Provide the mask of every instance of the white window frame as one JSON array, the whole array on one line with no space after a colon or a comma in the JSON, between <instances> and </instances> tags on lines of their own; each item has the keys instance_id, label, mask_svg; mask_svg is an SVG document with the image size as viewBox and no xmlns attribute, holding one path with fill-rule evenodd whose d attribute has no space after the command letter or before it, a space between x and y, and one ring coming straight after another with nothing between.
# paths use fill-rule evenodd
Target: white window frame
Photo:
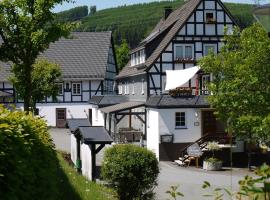
<instances>
[{"instance_id":1,"label":"white window frame","mask_svg":"<svg viewBox=\"0 0 270 200\"><path fill-rule=\"evenodd\" d=\"M132 86L132 95L136 94L135 93L135 81L133 81Z\"/></svg>"},{"instance_id":2,"label":"white window frame","mask_svg":"<svg viewBox=\"0 0 270 200\"><path fill-rule=\"evenodd\" d=\"M123 93L122 83L119 83L118 88L118 93L121 94Z\"/></svg>"},{"instance_id":3,"label":"white window frame","mask_svg":"<svg viewBox=\"0 0 270 200\"><path fill-rule=\"evenodd\" d=\"M203 55L206 56L209 54L206 54L206 47L213 47L214 53L215 54L217 54L217 44L213 44L209 43L210 44L203 44Z\"/></svg>"},{"instance_id":4,"label":"white window frame","mask_svg":"<svg viewBox=\"0 0 270 200\"><path fill-rule=\"evenodd\" d=\"M190 48L191 46L192 52L192 58L191 58L193 61L194 57L194 44L176 44L174 47L174 53L175 51L174 55L174 59L177 60L178 59L176 53L177 46L178 47L182 47L183 49L183 59L190 59L186 57L185 52L185 48L189 46Z\"/></svg>"},{"instance_id":5,"label":"white window frame","mask_svg":"<svg viewBox=\"0 0 270 200\"><path fill-rule=\"evenodd\" d=\"M186 116L187 118L186 112L180 111L182 112L175 112L175 129L186 129L187 127L187 121ZM182 116L180 115L184 114L184 121L185 125L183 127L182 125L178 126L177 127L177 122L179 122L181 125L182 119L181 120ZM181 121L177 121L177 114L180 114L179 118L180 116L180 120Z\"/></svg>"},{"instance_id":6,"label":"white window frame","mask_svg":"<svg viewBox=\"0 0 270 200\"><path fill-rule=\"evenodd\" d=\"M144 79L142 79L142 84L141 82L142 89L141 94L144 95Z\"/></svg>"},{"instance_id":7,"label":"white window frame","mask_svg":"<svg viewBox=\"0 0 270 200\"><path fill-rule=\"evenodd\" d=\"M83 84L79 83L72 83L72 95L81 95L82 91L81 90L82 90L81 85ZM80 91L78 93L77 89L78 91L78 86L79 84ZM75 85L76 85L75 89L76 88L74 92L74 84Z\"/></svg>"},{"instance_id":8,"label":"white window frame","mask_svg":"<svg viewBox=\"0 0 270 200\"><path fill-rule=\"evenodd\" d=\"M206 75L202 75L202 90L206 96L207 95L209 94L209 93L207 85L211 80L211 75L209 74L204 74ZM205 83L206 81L207 79L207 83Z\"/></svg>"},{"instance_id":9,"label":"white window frame","mask_svg":"<svg viewBox=\"0 0 270 200\"><path fill-rule=\"evenodd\" d=\"M129 82L127 80L126 85L126 90L125 94L127 94L128 96L129 92Z\"/></svg>"},{"instance_id":10,"label":"white window frame","mask_svg":"<svg viewBox=\"0 0 270 200\"><path fill-rule=\"evenodd\" d=\"M58 89L58 95L63 95L64 93L64 84L62 83L57 83ZM59 91L60 86L61 84L61 93L59 93L60 89Z\"/></svg>"}]
</instances>

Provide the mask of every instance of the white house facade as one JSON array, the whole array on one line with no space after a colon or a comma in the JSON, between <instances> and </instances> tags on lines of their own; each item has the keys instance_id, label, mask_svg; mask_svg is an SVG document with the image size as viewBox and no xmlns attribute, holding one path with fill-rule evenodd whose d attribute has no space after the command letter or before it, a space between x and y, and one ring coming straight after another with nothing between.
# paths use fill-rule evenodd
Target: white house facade
<instances>
[{"instance_id":1,"label":"white house facade","mask_svg":"<svg viewBox=\"0 0 270 200\"><path fill-rule=\"evenodd\" d=\"M65 127L66 121L67 119L78 118L90 118L93 116L92 106L88 102L90 98L96 95L103 95L114 94L114 80L117 73L116 61L111 32L73 32L70 38L66 39L62 38L58 41L50 45L49 49L44 52L40 57L45 58L60 65L62 75L58 83L59 90L56 102L50 97L46 97L44 101L37 103L37 110L38 114L46 119L49 126L58 127ZM1 68L0 75L0 91L10 94L10 96L3 98L1 103L7 104L14 103L19 108L23 108L23 102L18 99L15 91L12 85L8 80L11 75L11 66L7 63L0 63Z\"/></svg>"},{"instance_id":2,"label":"white house facade","mask_svg":"<svg viewBox=\"0 0 270 200\"><path fill-rule=\"evenodd\" d=\"M222 143L228 143L226 136L224 125L215 118L214 114L214 110L207 101L208 92L207 87L207 83L212 79L211 74L207 74L200 70L189 80L184 84L179 86L178 90L166 91L165 89L167 77L166 70L184 70L196 66L198 61L204 56L208 55L211 51L216 54L220 52L224 42L225 29L228 35L237 24L233 17L220 0L188 0L182 7L174 11L170 8L166 8L164 16L150 34L139 45L139 46L131 51L130 61L127 65L116 77L118 85L118 94L110 104L104 105L100 102L90 100L90 104L98 108L103 114L104 125L111 135L115 135L114 140L124 142L121 138L121 134L126 134L126 140L133 142L138 142L138 136L141 136L140 142L155 153L159 160L171 160L178 159L181 154L186 151L186 147L195 142L206 139L211 140L217 139ZM95 97L96 98L113 99L112 97L104 97ZM243 148L238 148L237 151L243 151ZM130 139L130 133L134 139Z\"/></svg>"}]
</instances>

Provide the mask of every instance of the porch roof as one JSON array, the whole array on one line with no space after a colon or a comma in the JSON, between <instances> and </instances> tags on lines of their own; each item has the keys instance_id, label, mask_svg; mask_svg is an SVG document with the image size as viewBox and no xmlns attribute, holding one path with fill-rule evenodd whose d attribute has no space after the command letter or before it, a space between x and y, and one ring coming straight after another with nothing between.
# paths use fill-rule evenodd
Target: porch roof
<instances>
[{"instance_id":1,"label":"porch roof","mask_svg":"<svg viewBox=\"0 0 270 200\"><path fill-rule=\"evenodd\" d=\"M89 119L85 118L83 119L69 119L67 120L67 124L71 132L74 132L78 127L85 126L91 126L90 121L89 123Z\"/></svg>"},{"instance_id":2,"label":"porch roof","mask_svg":"<svg viewBox=\"0 0 270 200\"><path fill-rule=\"evenodd\" d=\"M129 99L125 96L117 95L106 95L104 96L94 96L89 100L89 104L97 105L100 109L100 107L104 107L113 105L125 102L129 101L127 100Z\"/></svg>"},{"instance_id":3,"label":"porch roof","mask_svg":"<svg viewBox=\"0 0 270 200\"><path fill-rule=\"evenodd\" d=\"M203 95L198 96L182 97L173 97L169 95L155 95L157 96L152 96L147 100L146 105L147 107L158 108L210 108L210 105L207 100L207 96Z\"/></svg>"},{"instance_id":4,"label":"porch roof","mask_svg":"<svg viewBox=\"0 0 270 200\"><path fill-rule=\"evenodd\" d=\"M84 126L77 128L75 132L73 133L77 136L79 135L81 138L83 143L88 144L110 144L114 141L113 140L107 131L104 127L99 127Z\"/></svg>"},{"instance_id":5,"label":"porch roof","mask_svg":"<svg viewBox=\"0 0 270 200\"><path fill-rule=\"evenodd\" d=\"M8 97L13 96L13 94L2 91L0 91L0 97Z\"/></svg>"},{"instance_id":6,"label":"porch roof","mask_svg":"<svg viewBox=\"0 0 270 200\"><path fill-rule=\"evenodd\" d=\"M121 112L121 111L133 109L139 107L145 106L145 102L133 101L128 101L130 102L126 102L118 104L111 106L105 107L101 109L100 110L105 113L114 113Z\"/></svg>"}]
</instances>

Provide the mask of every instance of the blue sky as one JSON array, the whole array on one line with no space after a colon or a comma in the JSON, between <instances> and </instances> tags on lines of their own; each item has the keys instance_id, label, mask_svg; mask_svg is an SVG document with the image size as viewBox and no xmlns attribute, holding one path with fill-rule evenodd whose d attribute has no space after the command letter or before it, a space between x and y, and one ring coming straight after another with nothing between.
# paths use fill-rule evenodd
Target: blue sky
<instances>
[{"instance_id":1,"label":"blue sky","mask_svg":"<svg viewBox=\"0 0 270 200\"><path fill-rule=\"evenodd\" d=\"M77 3L64 3L63 5L59 5L53 10L56 12L62 11L65 10L78 6L85 5L89 6L94 5L96 5L98 10L104 9L106 8L115 7L123 5L128 5L140 3L151 2L156 1L158 0L73 0ZM223 0L223 2L228 2L247 3L254 3L254 0ZM262 3L265 3L269 1L270 0L261 0Z\"/></svg>"}]
</instances>

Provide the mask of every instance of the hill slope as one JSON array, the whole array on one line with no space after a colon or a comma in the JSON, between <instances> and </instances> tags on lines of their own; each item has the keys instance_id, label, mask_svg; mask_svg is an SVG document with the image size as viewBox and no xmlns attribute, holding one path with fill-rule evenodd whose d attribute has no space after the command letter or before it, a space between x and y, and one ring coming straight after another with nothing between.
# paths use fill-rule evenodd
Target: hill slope
<instances>
[{"instance_id":1,"label":"hill slope","mask_svg":"<svg viewBox=\"0 0 270 200\"><path fill-rule=\"evenodd\" d=\"M172 1L165 1L132 5L130 6L124 6L102 10L95 13L95 15L89 15L81 19L81 24L78 30L81 31L102 31L109 30L113 31L114 37L116 44L121 43L122 39L126 39L131 47L135 47L153 28L157 23L163 15L164 7L170 6L175 9L181 6L185 2L182 0L176 0ZM242 27L245 27L249 25L253 22L253 18L252 13L253 6L248 4L243 4L225 3L226 7L230 10L233 15ZM70 19L65 20L70 22ZM61 16L61 13L58 14Z\"/></svg>"}]
</instances>

